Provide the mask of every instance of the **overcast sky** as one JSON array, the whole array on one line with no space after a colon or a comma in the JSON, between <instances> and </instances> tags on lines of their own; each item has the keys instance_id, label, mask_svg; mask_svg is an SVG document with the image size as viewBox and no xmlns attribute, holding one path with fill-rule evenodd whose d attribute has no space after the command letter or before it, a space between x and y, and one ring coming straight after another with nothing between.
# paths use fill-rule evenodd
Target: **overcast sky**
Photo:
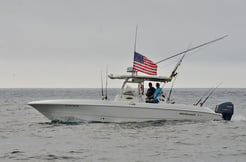
<instances>
[{"instance_id":1,"label":"overcast sky","mask_svg":"<svg viewBox=\"0 0 246 162\"><path fill-rule=\"evenodd\" d=\"M117 74L126 74L126 67L132 66L136 23L138 26L137 51L155 62L167 57L185 50L190 47L198 45L224 35L230 36L218 42L190 53L185 58L180 69L180 73L176 81L175 87L212 87L223 81L222 87L246 87L246 77L245 73L246 67L246 23L245 19L246 11L246 0L240 0L116 0L0 0L0 87L5 88L55 88L59 87L78 88L100 87L101 71L105 72L107 65L110 73ZM158 75L169 75L178 58L159 64ZM109 87L121 87L121 81L109 80Z\"/></svg>"}]
</instances>

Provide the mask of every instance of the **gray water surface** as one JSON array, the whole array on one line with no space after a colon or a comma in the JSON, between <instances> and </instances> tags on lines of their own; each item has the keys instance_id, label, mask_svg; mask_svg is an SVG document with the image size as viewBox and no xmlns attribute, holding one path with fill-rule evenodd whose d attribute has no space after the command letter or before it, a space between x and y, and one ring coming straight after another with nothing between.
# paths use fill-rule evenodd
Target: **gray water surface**
<instances>
[{"instance_id":1,"label":"gray water surface","mask_svg":"<svg viewBox=\"0 0 246 162\"><path fill-rule=\"evenodd\" d=\"M246 89L218 89L205 105L214 108L216 104L226 101L232 101L235 106L235 113L231 121L185 122L154 122L132 123L114 124L116 123L84 123L70 124L52 123L48 119L31 107L27 106L28 102L37 100L50 99L80 98L85 99L100 99L100 89L0 89L0 161L102 161L109 162L122 161L137 162L162 161L187 162L194 161L198 162L213 161L235 161L246 162ZM204 94L208 89L174 89L173 96L177 103L183 103L192 104L198 100L200 96ZM119 89L108 89L110 99L119 92Z\"/></svg>"}]
</instances>

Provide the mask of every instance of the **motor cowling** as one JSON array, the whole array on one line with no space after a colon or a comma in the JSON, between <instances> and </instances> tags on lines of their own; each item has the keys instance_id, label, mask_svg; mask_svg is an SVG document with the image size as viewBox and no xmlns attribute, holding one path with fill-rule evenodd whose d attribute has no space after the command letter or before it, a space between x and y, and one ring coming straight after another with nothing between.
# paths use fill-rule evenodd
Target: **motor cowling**
<instances>
[{"instance_id":1,"label":"motor cowling","mask_svg":"<svg viewBox=\"0 0 246 162\"><path fill-rule=\"evenodd\" d=\"M227 121L231 120L231 118L234 112L234 106L232 102L225 102L223 103L222 103L218 105L216 105L215 110L216 113L221 113L224 120L229 120Z\"/></svg>"}]
</instances>

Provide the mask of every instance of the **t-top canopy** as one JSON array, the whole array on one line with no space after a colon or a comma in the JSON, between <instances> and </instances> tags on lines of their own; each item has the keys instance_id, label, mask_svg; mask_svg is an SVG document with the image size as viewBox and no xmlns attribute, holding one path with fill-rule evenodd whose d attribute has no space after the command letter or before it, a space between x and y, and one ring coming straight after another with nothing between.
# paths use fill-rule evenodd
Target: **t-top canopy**
<instances>
[{"instance_id":1,"label":"t-top canopy","mask_svg":"<svg viewBox=\"0 0 246 162\"><path fill-rule=\"evenodd\" d=\"M169 82L173 79L169 77L159 76L147 76L131 75L121 75L115 76L112 74L108 76L111 79L124 79L124 80L128 79L132 79L132 82L137 82L135 83L147 81L164 82Z\"/></svg>"}]
</instances>

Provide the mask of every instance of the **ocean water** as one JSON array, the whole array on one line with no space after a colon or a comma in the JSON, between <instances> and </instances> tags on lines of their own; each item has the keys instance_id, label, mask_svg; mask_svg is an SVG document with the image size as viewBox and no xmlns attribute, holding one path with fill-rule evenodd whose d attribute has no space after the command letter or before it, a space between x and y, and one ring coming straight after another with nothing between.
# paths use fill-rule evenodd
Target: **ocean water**
<instances>
[{"instance_id":1,"label":"ocean water","mask_svg":"<svg viewBox=\"0 0 246 162\"><path fill-rule=\"evenodd\" d=\"M59 161L63 162L72 161L76 161L131 162L158 162L162 161L173 162L205 162L209 161L218 162L246 162L246 89L217 89L205 105L214 109L216 104L228 101L233 101L235 108L235 113L231 121L186 122L154 122L132 123L114 124L116 123L76 123L72 124L52 123L48 119L31 107L27 106L28 101L47 99L63 99L67 98L100 99L100 89L0 89L0 161ZM181 103L194 104L208 89L174 89L173 96L177 103ZM119 92L119 89L108 89L110 99Z\"/></svg>"}]
</instances>

